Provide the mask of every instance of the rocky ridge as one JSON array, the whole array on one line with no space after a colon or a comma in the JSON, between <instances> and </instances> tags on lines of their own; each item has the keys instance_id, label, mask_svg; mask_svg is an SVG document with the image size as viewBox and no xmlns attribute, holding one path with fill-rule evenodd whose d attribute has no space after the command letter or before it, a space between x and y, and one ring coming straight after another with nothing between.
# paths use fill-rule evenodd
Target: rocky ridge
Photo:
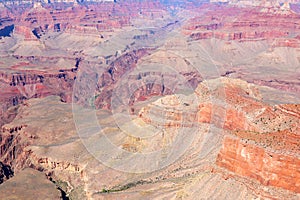
<instances>
[{"instance_id":1,"label":"rocky ridge","mask_svg":"<svg viewBox=\"0 0 300 200\"><path fill-rule=\"evenodd\" d=\"M272 107L262 101L258 87L239 80L224 78L201 83L197 88L195 94L185 95L169 95L157 100L142 108L134 122L142 126L152 126L163 133L151 138L139 138L135 136L124 136L121 130L128 131L125 125L118 124L119 128L112 125L109 111L97 111L99 122L103 127L103 131L115 144L128 151L137 152L146 152L163 148L185 131L191 131L200 124L195 140L187 150L183 157L163 170L151 173L146 176L139 174L131 174L129 178L127 173L123 173L104 166L88 153L80 141L76 132L73 120L67 116L72 115L70 106L66 106L55 97L48 97L44 99L33 99L29 101L27 106L21 106L19 113L13 122L4 126L2 132L9 135L14 135L16 143L12 143L16 150L6 155L19 155L15 157L8 156L6 161L10 160L14 162L15 170L18 171L17 166L29 166L39 170L66 186L69 195L73 195L78 192L89 198L119 198L125 195L122 190L132 191L134 195L138 195L140 188L148 190L162 184L167 189L174 179L180 181L173 186L178 193L165 193L172 196L182 194L197 195L191 191L196 191L209 180L219 184L226 189L227 185L220 176L224 176L225 180L230 180L234 185L238 182L245 184L235 195L240 196L246 195L270 198L296 198L298 179L297 163L295 159L299 156L299 145L295 143L299 135L297 112L285 112L299 105L280 105ZM211 99L211 97L226 99L226 107L222 106ZM285 176L280 167L285 165L294 176ZM184 189L179 185L185 178L193 182ZM277 134L277 127L280 133L285 132L285 143L279 144L281 134ZM46 122L52 115L61 116L50 124ZM97 140L102 143L97 133L89 139L93 143ZM52 105L48 109L42 112L36 112L44 105ZM48 128L40 129L42 123L46 123ZM55 127L59 124L66 124L59 130ZM234 172L237 176L227 175L228 171ZM257 116L261 116L262 121L257 122ZM256 188L254 192L250 189L254 184ZM101 181L94 184L95 177ZM275 116L269 121L268 116ZM235 106L238 100L240 107ZM41 119L34 122L33 118ZM199 185L192 184L195 180ZM269 137L259 137L264 134ZM221 123L220 117L225 120ZM261 165L256 164L258 159ZM220 190L219 195L224 195ZM224 92L225 96L219 96ZM244 176L250 178L245 180ZM265 167L271 165L275 167ZM256 179L260 184L256 183Z\"/></svg>"},{"instance_id":2,"label":"rocky ridge","mask_svg":"<svg viewBox=\"0 0 300 200\"><path fill-rule=\"evenodd\" d=\"M40 4L0 9L0 33L5 33L0 40L0 65L1 137L0 148L1 162L11 167L17 176L24 168L29 167L42 172L70 197L83 199L124 198L191 198L200 196L202 191L212 198L229 198L223 191L229 191L237 198L254 198L297 199L299 195L299 175L298 171L299 147L299 97L300 85L298 79L299 51L298 14L293 12L272 14L257 8L238 8L226 5L180 6L171 10L155 0L139 3L131 2L108 2L97 4L78 5L74 7L64 3L52 5ZM101 143L101 135L106 134L120 149L133 153L147 153L164 149L162 157L166 156L176 138L188 133L196 133L195 138L183 155L170 166L148 174L124 173L106 166L88 152L76 130L70 104L73 94L80 105L99 108L96 112L103 131L92 136L84 143L96 148L95 141ZM130 123L118 115L116 107L120 104L129 111ZM84 87L77 93L72 90L76 80ZM138 137L138 134L151 134L158 133L151 138ZM82 114L84 128L91 126ZM134 130L132 125L143 127L145 131ZM147 165L153 166L153 162L142 161ZM193 17L187 16L187 11L193 13ZM122 94L120 99L113 98L118 94ZM232 185L240 190L231 191ZM112 161L116 161L118 157L111 156ZM286 167L286 171L282 173L282 166ZM214 70L219 73L209 73Z\"/></svg>"}]
</instances>

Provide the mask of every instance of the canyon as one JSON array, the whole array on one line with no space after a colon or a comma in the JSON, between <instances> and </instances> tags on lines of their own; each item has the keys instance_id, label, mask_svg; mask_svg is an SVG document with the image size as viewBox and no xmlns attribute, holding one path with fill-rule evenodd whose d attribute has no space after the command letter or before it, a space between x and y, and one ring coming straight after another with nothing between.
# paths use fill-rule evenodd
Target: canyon
<instances>
[{"instance_id":1,"label":"canyon","mask_svg":"<svg viewBox=\"0 0 300 200\"><path fill-rule=\"evenodd\" d=\"M32 199L37 195L46 199L256 199L300 199L300 54L300 19L297 1L282 2L248 3L251 1L134 1L22 1L0 1L0 195L1 199L23 198Z\"/></svg>"}]
</instances>

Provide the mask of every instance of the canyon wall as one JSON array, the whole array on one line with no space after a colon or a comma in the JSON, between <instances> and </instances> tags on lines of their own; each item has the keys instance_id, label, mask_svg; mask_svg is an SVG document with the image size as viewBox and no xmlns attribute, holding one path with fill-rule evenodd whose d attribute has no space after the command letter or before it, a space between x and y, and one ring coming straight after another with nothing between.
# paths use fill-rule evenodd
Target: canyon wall
<instances>
[{"instance_id":1,"label":"canyon wall","mask_svg":"<svg viewBox=\"0 0 300 200\"><path fill-rule=\"evenodd\" d=\"M163 194L168 199L188 196L199 197L194 190L202 192L201 186L213 197L224 194L234 185L244 191L235 193L237 197L259 197L266 193L268 198L272 198L271 192L278 190L274 198L287 199L300 193L299 156L299 107L297 94L289 95L285 91L299 92L298 72L300 39L298 14L291 11L271 13L259 8L243 8L217 4L205 4L198 6L197 2L183 3L175 0L176 7L170 7L170 2L144 1L101 2L75 5L66 3L51 4L37 3L0 9L0 104L0 169L0 182L12 177L12 170L18 173L24 168L28 167L41 171L57 185L63 185L68 194L79 193L86 197L111 197L109 191L116 193L137 187L153 187L160 191L160 186L166 183L175 187L174 179L179 180L179 185ZM71 107L73 94L75 102L84 107L97 108L95 112L103 126L102 132L112 139L120 149L133 153L138 153L163 149L162 157L166 156L169 145L179 136L196 133L197 140L192 140L191 147L172 165L146 175L124 173L103 165L88 152L76 130ZM138 124L144 134L154 130L158 133L151 139L127 135L123 132L138 133L131 124L121 121L119 125L113 113L124 106L133 117L132 122ZM99 134L89 138L90 143L98 147ZM248 82L279 89L285 93L278 98L278 91L267 87L261 87ZM192 183L202 183L192 189L182 189L182 184L191 187ZM211 76L201 77L215 70L218 76ZM172 196L167 196L171 190L181 191ZM80 86L78 90L72 91L76 81ZM233 176L219 177L227 172ZM83 114L84 122L89 118ZM250 192L252 185L258 186ZM271 98L277 95L273 102Z\"/></svg>"},{"instance_id":2,"label":"canyon wall","mask_svg":"<svg viewBox=\"0 0 300 200\"><path fill-rule=\"evenodd\" d=\"M145 122L153 125L159 127L167 128L174 127L181 129L195 126L195 122L212 124L226 131L225 136L222 142L222 147L216 158L216 164L217 166L232 172L242 177L247 177L253 180L257 181L263 185L282 188L299 194L299 161L300 132L299 125L299 104L291 104L271 106L263 102L260 95L259 88L254 85L238 80L224 78L218 80L213 84L211 79L208 83L201 83L197 88L195 92L197 96L185 97L181 95L177 95L167 96L145 107L140 111L139 115ZM221 99L226 102L226 106L219 105L215 99ZM215 85L219 82L218 87L207 88L206 85Z\"/></svg>"},{"instance_id":3,"label":"canyon wall","mask_svg":"<svg viewBox=\"0 0 300 200\"><path fill-rule=\"evenodd\" d=\"M8 109L14 106L16 106L22 102L27 99L34 98L40 98L51 95L56 95L60 96L62 101L67 102L71 102L73 85L76 75L76 70L61 70L61 72L48 73L36 71L19 73L13 74L15 73L10 74L6 72L0 72L0 78L2 87L6 88L0 92L1 96L0 100L2 103L0 114L1 112L1 119L0 124L2 125L12 120L12 119L17 108Z\"/></svg>"},{"instance_id":4,"label":"canyon wall","mask_svg":"<svg viewBox=\"0 0 300 200\"><path fill-rule=\"evenodd\" d=\"M225 168L239 175L244 176L258 180L261 184L279 187L299 193L300 191L300 173L299 171L300 159L297 157L282 154L274 153L265 149L264 148L250 143L250 144L237 138L226 137L224 140L223 147L218 156L217 161L217 165Z\"/></svg>"},{"instance_id":5,"label":"canyon wall","mask_svg":"<svg viewBox=\"0 0 300 200\"><path fill-rule=\"evenodd\" d=\"M10 166L6 165L1 162L0 163L0 184L7 180L13 176L13 171L12 171Z\"/></svg>"},{"instance_id":6,"label":"canyon wall","mask_svg":"<svg viewBox=\"0 0 300 200\"><path fill-rule=\"evenodd\" d=\"M215 5L214 10L207 11L204 6L201 11L205 12L205 15L191 19L187 24L184 30L185 34L189 35L192 40L199 40L212 38L216 38L229 41L231 40L246 41L250 41L267 40L274 47L278 46L293 47L299 47L299 41L297 37L299 27L298 23L294 23L297 19L297 14L292 12L282 15L279 14L271 15L264 13L258 8L254 8L250 9L246 8L229 7L225 8L222 6ZM214 11L220 9L220 14ZM223 18L225 14L227 17Z\"/></svg>"}]
</instances>

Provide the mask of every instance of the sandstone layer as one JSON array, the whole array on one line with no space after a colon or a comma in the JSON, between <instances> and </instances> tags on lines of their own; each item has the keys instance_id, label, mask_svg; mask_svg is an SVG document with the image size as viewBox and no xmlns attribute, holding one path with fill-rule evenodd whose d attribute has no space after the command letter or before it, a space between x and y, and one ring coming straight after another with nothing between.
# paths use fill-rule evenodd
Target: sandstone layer
<instances>
[{"instance_id":1,"label":"sandstone layer","mask_svg":"<svg viewBox=\"0 0 300 200\"><path fill-rule=\"evenodd\" d=\"M7 194L11 191L9 198L20 198L22 194L32 200L32 194L41 196L47 194L49 198L92 199L242 199L299 199L300 111L299 81L300 47L299 16L296 3L288 9L284 3L283 8L263 5L252 7L218 3L212 4L195 1L184 2L177 0L167 1L119 1L91 2L61 1L56 3L19 1L15 3L4 2L0 7L0 177L2 198L8 198Z\"/></svg>"},{"instance_id":2,"label":"sandstone layer","mask_svg":"<svg viewBox=\"0 0 300 200\"><path fill-rule=\"evenodd\" d=\"M272 114L272 109L268 109L268 104L261 101L259 87L234 79L223 78L209 81L198 86L195 94L186 95L182 94L167 96L157 100L141 109L137 118L132 121L134 125L145 127L149 130L156 130L160 133L154 137L148 138L139 137L129 131L137 131L131 126L126 125L127 121L121 121L115 126L115 117L110 112L102 110L96 112L102 128L102 133L95 133L84 140L76 131L72 117L72 108L59 101L59 97L49 97L39 100L31 100L19 109L19 113L12 123L5 125L2 130L4 134L13 135L15 147L13 153L6 153L17 157L7 156L6 163L10 160L16 172L25 166L31 167L42 171L50 177L71 196L78 195L88 198L100 199L105 198L141 198L141 191L149 191L142 194L143 197L154 198L157 194L160 198L184 196L191 199L198 195L200 191L207 191L205 195L225 198L224 190L234 184L243 185L233 194L240 198L253 197L275 198L279 199L284 198L297 199L298 167L297 161L299 154L298 144L292 145L300 135L293 135L294 139L286 137L287 146L279 146L268 131L272 132L275 126L284 129L285 121L296 126L286 125L286 128L293 127L297 130L298 118L292 113L281 114L279 118L267 122L263 120L264 126L256 125L257 115ZM171 165L158 171L146 174L124 173L105 166L98 159L97 154L90 155L87 149L93 153L93 148L98 148L95 144L101 145L103 132L116 145L125 150L133 153L157 151L161 148L168 148L176 138L185 133L192 134L196 130L193 141L180 158ZM218 98L224 98L227 103L226 107L216 104ZM159 187L164 188L162 193L149 192ZM89 116L87 111L82 109L82 120ZM217 194L211 193L214 184L218 184ZM87 121L79 123L87 128L91 123ZM48 109L41 112L39 109L48 104ZM243 113L236 116L240 120L231 120L238 112ZM231 96L218 96L223 91ZM256 104L256 109L248 109L251 104ZM289 170L282 173L282 166ZM240 107L236 107L236 101L240 101ZM219 118L224 118L223 124L219 122ZM212 101L208 96L213 96L216 101ZM274 143L270 143L269 136L273 139ZM263 134L268 135L268 137L258 137ZM237 175L230 175L231 170ZM282 104L283 109L289 107ZM54 120L53 116L60 116ZM212 86L209 90L207 85ZM4 153L10 151L5 149Z\"/></svg>"}]
</instances>

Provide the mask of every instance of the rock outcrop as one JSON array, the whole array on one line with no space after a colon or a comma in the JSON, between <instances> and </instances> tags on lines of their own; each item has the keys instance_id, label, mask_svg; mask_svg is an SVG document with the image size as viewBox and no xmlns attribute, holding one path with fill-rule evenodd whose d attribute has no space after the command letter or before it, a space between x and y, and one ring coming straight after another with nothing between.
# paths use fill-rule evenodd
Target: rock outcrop
<instances>
[{"instance_id":1,"label":"rock outcrop","mask_svg":"<svg viewBox=\"0 0 300 200\"><path fill-rule=\"evenodd\" d=\"M16 34L24 36L24 40L29 41L36 41L38 40L38 36L36 35L34 35L34 34L30 28L25 26L15 26L14 29L14 34Z\"/></svg>"},{"instance_id":2,"label":"rock outcrop","mask_svg":"<svg viewBox=\"0 0 300 200\"><path fill-rule=\"evenodd\" d=\"M10 166L6 165L1 162L0 163L0 184L1 184L5 181L12 177L14 174Z\"/></svg>"},{"instance_id":3,"label":"rock outcrop","mask_svg":"<svg viewBox=\"0 0 300 200\"><path fill-rule=\"evenodd\" d=\"M260 8L239 8L233 7L215 6L213 11L205 11L208 8L202 7L202 11L206 13L202 16L196 17L190 20L183 31L193 40L200 40L212 38L218 38L224 40L252 41L267 40L272 46L281 46L298 47L299 42L296 36L299 34L297 30L298 25L293 22L297 20L297 14L291 12L284 15L274 14L261 13ZM215 10L219 10L220 14L219 17ZM227 14L227 18L223 16ZM278 42L280 41L286 41L284 42ZM275 40L279 39L279 41Z\"/></svg>"},{"instance_id":4,"label":"rock outcrop","mask_svg":"<svg viewBox=\"0 0 300 200\"><path fill-rule=\"evenodd\" d=\"M163 6L158 1L140 2L131 1L127 2L124 1L116 3L112 1L108 1L106 2L95 2L74 6L71 4L57 3L58 8L51 4L37 4L32 8L28 3L21 6L17 5L9 5L17 11L11 12L8 9L2 8L5 12L0 17L5 24L15 24L17 28L17 33L24 32L24 28L19 28L19 26L24 26L31 30L38 39L47 32L68 32L74 34L79 34L84 35L88 34L98 36L100 36L102 32L110 31L111 32L115 29L131 25L133 19L142 18L146 20L165 16L167 14Z\"/></svg>"},{"instance_id":5,"label":"rock outcrop","mask_svg":"<svg viewBox=\"0 0 300 200\"><path fill-rule=\"evenodd\" d=\"M232 184L242 183L241 190L233 194L237 196L249 195L255 197L259 196L270 197L272 193L277 198L283 198L294 197L297 190L298 163L291 159L296 159L299 152L297 140L298 136L291 133L298 130L298 118L297 105L283 105L272 107L262 101L257 86L235 79L222 78L222 79L201 83L197 88L195 94L186 95L182 94L170 95L157 100L141 109L138 117L132 121L149 130L150 126L161 133L152 138L141 138L124 135L121 130L128 131L130 126L126 128L126 124L119 124L115 126L111 123L114 116L103 110L96 113L105 134L114 142L126 151L138 153L156 150L168 147L176 137L186 132L192 134L194 128L199 126L195 139L183 157L165 169L150 174L146 177L137 174L128 179L127 175L104 166L88 153L78 137L72 117L71 106L60 102L58 97L49 97L42 99L30 99L27 105L21 105L17 116L13 122L4 126L2 132L10 139L2 139L15 151L11 154L9 148L2 145L3 152L7 162L12 164L17 172L26 166L42 171L65 188L67 194L72 195L78 192L87 197L103 197L109 194L102 191L116 191L110 195L123 195L117 192L125 188L135 191L135 187L156 187L166 181L175 178L181 181L186 179L198 181L200 185L191 184L189 189L183 190L191 195L196 195L192 192L204 186L206 181L212 180L216 184L221 184L223 189L227 187L226 181L221 179L220 175L227 171L233 171L236 175L229 179ZM287 176L279 170L286 165L295 176ZM211 97L225 100L227 106L218 105ZM97 134L89 138L90 142L102 142ZM275 186L286 190L278 191L270 186ZM253 184L256 188L254 192L249 189ZM47 109L40 111L44 105L48 105ZM274 168L266 167L274 162ZM82 119L87 118L82 111ZM288 128L292 127L292 132L288 132ZM93 182L96 178L102 182ZM212 172L201 172L213 169ZM51 124L47 121L52 118ZM277 175L270 176L271 172ZM231 146L238 145L236 149ZM261 184L255 183L257 179ZM259 115L262 120L257 120ZM224 131L227 136L222 136ZM247 181L240 177L246 177ZM222 191L216 189L222 195ZM54 121L52 116L56 116ZM262 165L257 165L258 161ZM249 170L244 166L249 166Z\"/></svg>"},{"instance_id":6,"label":"rock outcrop","mask_svg":"<svg viewBox=\"0 0 300 200\"><path fill-rule=\"evenodd\" d=\"M15 185L19 187L11 194L19 197L21 193L30 196L21 186L25 180L31 193L40 186L51 193L53 198L68 196L75 199L119 199L123 198L176 199L208 198L213 199L250 199L261 198L284 199L299 199L299 152L300 128L299 93L300 89L299 52L300 45L299 18L296 6L277 8L271 6L239 7L232 4L207 4L197 1L146 1L86 2L62 1L52 4L45 2L30 2L25 1L6 1L4 6L0 6L0 166L0 182L5 181L0 193L0 198ZM113 145L107 149L105 138ZM13 180L6 180L12 176L12 170L15 176ZM55 187L63 192L59 195Z\"/></svg>"},{"instance_id":7,"label":"rock outcrop","mask_svg":"<svg viewBox=\"0 0 300 200\"><path fill-rule=\"evenodd\" d=\"M48 199L59 199L65 196L57 189L55 185L48 180L44 174L33 169L29 168L25 169L9 180L3 183L0 188L0 199L33 199L37 198Z\"/></svg>"},{"instance_id":8,"label":"rock outcrop","mask_svg":"<svg viewBox=\"0 0 300 200\"><path fill-rule=\"evenodd\" d=\"M221 79L215 83L211 82L200 84L196 91L196 96L185 97L181 95L177 95L165 97L147 106L140 111L140 116L145 122L161 127L176 127L181 128L187 126L194 126L195 122L202 123L208 123L228 131L230 134L224 138L223 146L216 160L217 165L241 176L259 181L262 185L279 187L299 194L299 155L300 151L299 112L299 105L281 105L271 106L261 101L259 89L255 86L242 81L229 79ZM212 102L224 102L225 100L226 104L220 105ZM204 85L215 85L209 89ZM211 100L215 98L223 101Z\"/></svg>"},{"instance_id":9,"label":"rock outcrop","mask_svg":"<svg viewBox=\"0 0 300 200\"><path fill-rule=\"evenodd\" d=\"M96 95L95 104L97 108L111 108L112 97L113 93L119 91L123 93L121 98L129 100L129 105L131 106L135 103L140 101L144 101L149 98L155 96L161 96L171 94L175 92L177 88L169 88L172 82L176 83L181 76L185 78L185 82L180 84L189 84L192 89L201 81L201 77L197 71L186 72L184 71L180 72L177 74L158 71L151 71L151 69L144 71L142 68L140 71L138 65L144 64L140 60L150 55L155 49L138 49L140 50L135 50L120 56L120 57L113 61L99 79L97 85L97 90ZM128 81L118 89L116 87L122 83L122 79L128 79ZM126 75L133 71L137 69L137 72L128 76ZM131 90L135 87L135 91ZM153 80L148 82L148 79Z\"/></svg>"},{"instance_id":10,"label":"rock outcrop","mask_svg":"<svg viewBox=\"0 0 300 200\"><path fill-rule=\"evenodd\" d=\"M298 193L300 192L300 183L299 179L300 175L299 170L300 161L298 157L283 154L279 153L275 153L267 150L260 146L242 141L238 138L232 138L228 137L224 139L223 147L216 161L218 165L227 169L239 175L251 178L259 181L263 185L280 187ZM294 138L295 139L299 141L299 136ZM299 144L295 144L295 145L299 147ZM299 149L297 151L299 154ZM272 141L271 139L268 141Z\"/></svg>"},{"instance_id":11,"label":"rock outcrop","mask_svg":"<svg viewBox=\"0 0 300 200\"><path fill-rule=\"evenodd\" d=\"M73 85L76 75L76 68L69 70L62 70L51 73L51 72L36 71L26 72L26 71L15 73L0 72L1 85L3 89L0 93L1 94L0 101L2 104L0 113L2 113L1 117L0 126L12 120L15 114L14 114L17 108L10 108L16 106L21 103L26 99L35 98L40 98L51 95L56 95L60 96L62 101L67 102L71 102Z\"/></svg>"}]
</instances>

